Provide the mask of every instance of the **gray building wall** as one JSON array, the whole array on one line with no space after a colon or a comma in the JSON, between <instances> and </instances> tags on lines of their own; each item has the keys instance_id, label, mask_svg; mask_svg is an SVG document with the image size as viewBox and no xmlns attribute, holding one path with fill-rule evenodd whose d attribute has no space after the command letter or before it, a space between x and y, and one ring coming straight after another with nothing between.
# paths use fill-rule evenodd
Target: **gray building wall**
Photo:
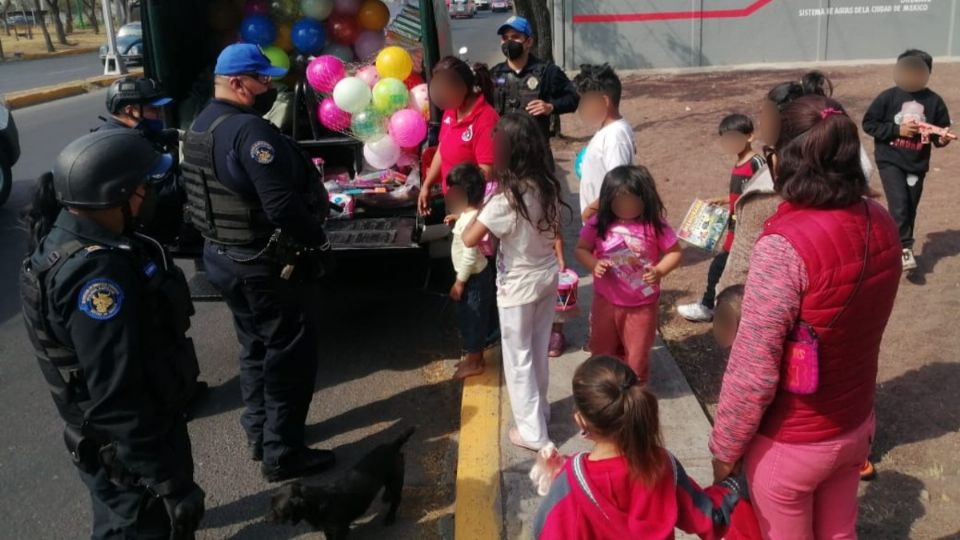
<instances>
[{"instance_id":1,"label":"gray building wall","mask_svg":"<svg viewBox=\"0 0 960 540\"><path fill-rule=\"evenodd\" d=\"M908 48L921 48L936 56L960 56L960 38L954 34L960 26L958 0L553 0L555 32L554 54L557 61L567 68L575 68L581 64L607 62L619 69L670 68L715 66L786 62L889 59Z\"/></svg>"}]
</instances>

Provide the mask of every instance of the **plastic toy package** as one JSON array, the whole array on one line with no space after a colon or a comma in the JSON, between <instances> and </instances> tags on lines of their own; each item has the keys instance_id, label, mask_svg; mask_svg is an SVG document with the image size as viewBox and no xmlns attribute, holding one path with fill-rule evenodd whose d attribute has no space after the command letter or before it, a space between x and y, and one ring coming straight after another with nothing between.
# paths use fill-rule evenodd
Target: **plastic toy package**
<instances>
[{"instance_id":1,"label":"plastic toy package","mask_svg":"<svg viewBox=\"0 0 960 540\"><path fill-rule=\"evenodd\" d=\"M722 244L722 240L726 232L729 220L729 210L722 206L711 204L704 200L696 199L692 204L677 232L677 236L686 243L709 251L714 251Z\"/></svg>"}]
</instances>

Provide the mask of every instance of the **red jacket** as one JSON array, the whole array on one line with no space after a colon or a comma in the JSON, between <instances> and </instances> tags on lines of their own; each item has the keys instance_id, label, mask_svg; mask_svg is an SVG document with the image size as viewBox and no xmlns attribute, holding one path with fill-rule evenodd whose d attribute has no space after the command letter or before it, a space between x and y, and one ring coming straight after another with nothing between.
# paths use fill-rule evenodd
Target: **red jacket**
<instances>
[{"instance_id":1,"label":"red jacket","mask_svg":"<svg viewBox=\"0 0 960 540\"><path fill-rule=\"evenodd\" d=\"M760 424L760 433L780 441L795 443L817 442L837 436L862 424L872 411L881 340L893 307L901 276L901 246L896 225L886 210L876 202L864 200L846 208L830 210L799 208L785 202L767 223L763 235L781 235L791 244L804 261L808 283L800 309L800 319L813 327L819 339L819 384L815 393L806 396L779 390ZM866 209L870 211L870 238L866 269L864 263L868 219ZM862 273L864 279L854 294ZM830 326L831 321L839 314L839 318Z\"/></svg>"},{"instance_id":2,"label":"red jacket","mask_svg":"<svg viewBox=\"0 0 960 540\"><path fill-rule=\"evenodd\" d=\"M688 477L679 462L668 453L670 466L656 485L647 487L631 478L626 460L622 457L589 462L586 454L579 454L567 460L541 504L534 522L534 538L541 540L591 540L624 539L673 540L675 527L709 540L722 538L730 521L731 512L740 497L732 485L715 485L704 490Z\"/></svg>"}]
</instances>

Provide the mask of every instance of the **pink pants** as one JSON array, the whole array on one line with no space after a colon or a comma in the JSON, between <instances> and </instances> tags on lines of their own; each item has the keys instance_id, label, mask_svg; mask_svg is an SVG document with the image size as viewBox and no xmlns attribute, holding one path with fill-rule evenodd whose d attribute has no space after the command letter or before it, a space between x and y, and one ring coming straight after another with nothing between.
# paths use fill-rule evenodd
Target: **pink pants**
<instances>
[{"instance_id":1,"label":"pink pants","mask_svg":"<svg viewBox=\"0 0 960 540\"><path fill-rule=\"evenodd\" d=\"M783 443L757 434L743 458L753 504L764 538L780 540L841 540L857 538L855 528L858 511L857 493L860 467L868 456L874 432L874 418L872 414L861 426L834 438L815 443Z\"/></svg>"},{"instance_id":2,"label":"pink pants","mask_svg":"<svg viewBox=\"0 0 960 540\"><path fill-rule=\"evenodd\" d=\"M592 354L613 356L621 359L635 372L641 383L647 383L649 378L649 356L656 336L658 307L657 303L634 307L623 307L614 305L597 293L593 298L590 325L590 349Z\"/></svg>"}]
</instances>

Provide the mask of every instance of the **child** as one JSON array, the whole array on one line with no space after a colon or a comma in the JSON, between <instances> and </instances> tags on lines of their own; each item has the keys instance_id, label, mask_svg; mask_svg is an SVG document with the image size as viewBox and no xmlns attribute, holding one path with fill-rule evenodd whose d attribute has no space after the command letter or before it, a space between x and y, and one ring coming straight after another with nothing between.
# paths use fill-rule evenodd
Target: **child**
<instances>
[{"instance_id":1,"label":"child","mask_svg":"<svg viewBox=\"0 0 960 540\"><path fill-rule=\"evenodd\" d=\"M560 214L565 205L560 198L560 184L547 165L548 150L547 143L532 116L522 113L510 113L502 118L496 128L494 173L499 180L499 191L485 203L479 215L462 235L466 247L475 247L488 232L499 240L497 267L497 302L500 320L505 378L516 426L508 432L512 444L537 451L549 443L547 424L550 413L547 397L548 381L548 345L554 314L559 267L554 248L560 229Z\"/></svg>"},{"instance_id":2,"label":"child","mask_svg":"<svg viewBox=\"0 0 960 540\"><path fill-rule=\"evenodd\" d=\"M595 292L591 312L591 331L590 348L593 353L621 356L644 384L648 381L648 361L656 330L660 280L681 265L681 253L675 232L664 220L664 207L648 170L641 166L620 166L606 174L600 196L597 215L591 217L583 227L576 250L577 259L595 275Z\"/></svg>"},{"instance_id":3,"label":"child","mask_svg":"<svg viewBox=\"0 0 960 540\"><path fill-rule=\"evenodd\" d=\"M875 157L890 212L898 224L902 246L903 271L917 269L917 263L913 252L915 223L925 175L929 169L931 146L922 142L917 118L939 127L948 128L951 123L947 108L941 97L927 87L932 67L932 57L925 52L911 48L898 57L895 69L895 86L882 92L870 106L863 118L863 130L875 139ZM949 142L948 138L931 135L930 142L937 147L945 147Z\"/></svg>"},{"instance_id":4,"label":"child","mask_svg":"<svg viewBox=\"0 0 960 540\"><path fill-rule=\"evenodd\" d=\"M451 255L457 278L450 291L450 298L458 302L458 314L464 354L464 360L458 366L452 378L461 379L483 373L484 369L483 352L490 332L491 312L495 307L495 271L477 247L468 248L463 244L462 234L476 216L484 200L485 178L479 167L471 163L464 163L453 167L447 178L446 208L452 213L444 221L454 222Z\"/></svg>"},{"instance_id":5,"label":"child","mask_svg":"<svg viewBox=\"0 0 960 540\"><path fill-rule=\"evenodd\" d=\"M735 285L725 289L717 296L713 333L718 344L725 349L731 348L735 339L740 323L742 302L745 289L744 285Z\"/></svg>"},{"instance_id":6,"label":"child","mask_svg":"<svg viewBox=\"0 0 960 540\"><path fill-rule=\"evenodd\" d=\"M609 171L619 166L630 165L634 162L635 146L632 126L621 116L619 109L622 89L620 79L608 64L597 66L583 66L581 72L574 80L580 95L578 113L582 121L589 126L600 128L588 143L582 162L580 189L579 193L582 217L585 223L596 211L590 207L600 198L601 187L605 176Z\"/></svg>"},{"instance_id":7,"label":"child","mask_svg":"<svg viewBox=\"0 0 960 540\"><path fill-rule=\"evenodd\" d=\"M752 149L754 126L750 118L742 114L730 114L722 120L719 127L720 143L723 150L729 154L734 154L738 157L732 170L728 196L710 200L716 204L728 204L730 209L729 227L721 252L715 256L709 268L705 293L699 302L677 306L677 310L681 317L694 322L710 322L713 318L717 283L722 275L733 243L736 220L734 211L736 204L746 185L765 164L765 159Z\"/></svg>"},{"instance_id":8,"label":"child","mask_svg":"<svg viewBox=\"0 0 960 540\"><path fill-rule=\"evenodd\" d=\"M675 527L709 540L722 538L734 506L745 489L743 479L731 477L720 484L703 489L688 477L681 464L664 448L660 431L657 400L641 383L634 373L615 358L595 355L578 367L573 378L575 420L584 433L594 444L592 451L568 458L554 480L535 518L534 537L541 540L578 538L585 540L643 538L663 540L673 538Z\"/></svg>"}]
</instances>

